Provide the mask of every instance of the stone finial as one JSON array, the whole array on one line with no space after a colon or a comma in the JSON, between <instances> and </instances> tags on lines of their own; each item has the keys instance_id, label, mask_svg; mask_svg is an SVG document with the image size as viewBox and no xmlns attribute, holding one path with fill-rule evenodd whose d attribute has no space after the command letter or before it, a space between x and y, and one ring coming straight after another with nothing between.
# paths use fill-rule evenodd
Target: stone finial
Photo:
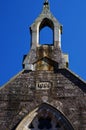
<instances>
[{"instance_id":1,"label":"stone finial","mask_svg":"<svg viewBox=\"0 0 86 130\"><path fill-rule=\"evenodd\" d=\"M45 0L44 3L44 5L49 5L49 1L47 0Z\"/></svg>"},{"instance_id":2,"label":"stone finial","mask_svg":"<svg viewBox=\"0 0 86 130\"><path fill-rule=\"evenodd\" d=\"M50 8L49 5L49 1L47 0L44 1L43 12L47 13L45 12L49 12Z\"/></svg>"},{"instance_id":3,"label":"stone finial","mask_svg":"<svg viewBox=\"0 0 86 130\"><path fill-rule=\"evenodd\" d=\"M43 3L48 3L48 0L44 0L46 1Z\"/></svg>"}]
</instances>

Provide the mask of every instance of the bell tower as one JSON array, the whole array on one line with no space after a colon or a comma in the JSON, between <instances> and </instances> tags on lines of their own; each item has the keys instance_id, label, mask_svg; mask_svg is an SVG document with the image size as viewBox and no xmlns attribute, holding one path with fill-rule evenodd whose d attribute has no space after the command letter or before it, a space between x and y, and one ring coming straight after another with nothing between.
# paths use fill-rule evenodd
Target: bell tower
<instances>
[{"instance_id":1,"label":"bell tower","mask_svg":"<svg viewBox=\"0 0 86 130\"><path fill-rule=\"evenodd\" d=\"M50 6L48 0L46 0L43 4L43 8L41 14L39 16L30 27L31 37L31 50L29 54L24 58L23 65L25 70L57 70L59 68L63 68L68 67L68 55L63 54L61 48L61 38L62 30L62 26L59 22L52 14L50 10ZM40 42L40 34L39 36L41 29L42 29L47 26L52 30L53 34L53 41L51 45L48 43L41 45ZM46 33L45 36L46 38Z\"/></svg>"}]
</instances>

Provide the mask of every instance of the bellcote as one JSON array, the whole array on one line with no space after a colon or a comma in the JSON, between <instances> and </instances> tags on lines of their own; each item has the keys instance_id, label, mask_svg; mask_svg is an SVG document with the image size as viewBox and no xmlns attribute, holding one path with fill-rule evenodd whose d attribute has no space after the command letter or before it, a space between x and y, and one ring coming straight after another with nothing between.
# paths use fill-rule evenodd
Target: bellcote
<instances>
[{"instance_id":1,"label":"bellcote","mask_svg":"<svg viewBox=\"0 0 86 130\"><path fill-rule=\"evenodd\" d=\"M32 48L36 47L40 45L39 40L39 34L42 28L44 28L46 26L50 27L52 29L53 33L53 44L52 42L53 45L58 47L61 48L61 40L62 26L58 21L52 14L50 10L49 2L47 1L45 1L43 5L43 9L41 14L39 16L34 22L31 26L30 28L31 32L32 39L31 44L32 42ZM49 44L48 42L47 44Z\"/></svg>"},{"instance_id":2,"label":"bellcote","mask_svg":"<svg viewBox=\"0 0 86 130\"><path fill-rule=\"evenodd\" d=\"M43 8L41 14L39 16L30 27L31 37L31 49L29 54L24 58L23 65L24 69L29 70L55 70L55 69L67 67L68 63L68 56L62 53L61 48L61 38L62 30L62 26L59 22L52 14L50 10L50 6L48 0L45 0L44 4L43 2ZM51 46L49 43L43 44L45 45L41 45L39 40L40 38L40 32L42 28L46 27L47 25L51 30L52 28L53 34L53 42ZM45 35L46 37L46 34Z\"/></svg>"}]
</instances>

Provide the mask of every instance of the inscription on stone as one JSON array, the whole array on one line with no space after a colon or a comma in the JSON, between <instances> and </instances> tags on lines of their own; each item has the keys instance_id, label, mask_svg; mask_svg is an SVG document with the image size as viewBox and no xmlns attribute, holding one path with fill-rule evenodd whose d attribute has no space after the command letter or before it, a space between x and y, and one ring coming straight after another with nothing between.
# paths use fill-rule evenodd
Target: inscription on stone
<instances>
[{"instance_id":1,"label":"inscription on stone","mask_svg":"<svg viewBox=\"0 0 86 130\"><path fill-rule=\"evenodd\" d=\"M51 88L51 82L37 82L36 85L36 89L41 90L47 90Z\"/></svg>"}]
</instances>

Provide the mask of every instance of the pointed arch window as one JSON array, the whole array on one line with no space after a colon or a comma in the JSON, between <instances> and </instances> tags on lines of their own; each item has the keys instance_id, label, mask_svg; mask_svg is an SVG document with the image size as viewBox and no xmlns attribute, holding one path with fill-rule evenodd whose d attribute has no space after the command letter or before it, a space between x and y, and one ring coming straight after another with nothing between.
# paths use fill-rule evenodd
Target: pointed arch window
<instances>
[{"instance_id":1,"label":"pointed arch window","mask_svg":"<svg viewBox=\"0 0 86 130\"><path fill-rule=\"evenodd\" d=\"M43 103L45 104L42 104L37 108L34 110L28 115L27 115L19 125L16 130L21 130L19 129L24 130L22 129L27 130L58 130L56 129L61 130L74 130L74 129L70 123L64 115L59 111L55 108L49 105L49 104Z\"/></svg>"}]
</instances>

